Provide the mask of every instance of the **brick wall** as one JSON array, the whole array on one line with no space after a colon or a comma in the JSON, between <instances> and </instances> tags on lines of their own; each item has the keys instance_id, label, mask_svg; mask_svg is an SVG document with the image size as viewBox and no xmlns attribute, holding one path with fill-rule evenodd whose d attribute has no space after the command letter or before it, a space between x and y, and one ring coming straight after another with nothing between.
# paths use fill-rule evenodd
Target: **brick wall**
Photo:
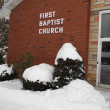
<instances>
[{"instance_id":1,"label":"brick wall","mask_svg":"<svg viewBox=\"0 0 110 110\"><path fill-rule=\"evenodd\" d=\"M110 9L110 0L91 0L91 9L90 20L90 24L89 39L89 49L88 64L88 73L87 78L88 82L89 82L94 85L96 85L96 81L97 67L97 57L98 53L97 55L98 51L98 40L99 24L99 11L103 10L107 10Z\"/></svg>"},{"instance_id":2,"label":"brick wall","mask_svg":"<svg viewBox=\"0 0 110 110\"><path fill-rule=\"evenodd\" d=\"M37 63L37 64L42 63L54 64L54 60L58 51L65 42L69 42L73 44L77 49L80 55L83 57L86 68L86 72L87 72L88 62L88 49L89 29L89 22L90 14L89 16L90 8L90 1L86 0L27 0L29 1L25 0L23 2L12 11L10 18L9 40L8 58L8 62L14 62L20 59L20 55L26 55L24 54L30 51L34 58L34 63L38 62ZM38 34L39 24L40 19L39 18L39 14L42 13L46 12L50 12L51 11L56 11L56 14L55 19L60 18L64 18L64 25L63 23L64 32L59 34L44 34L40 35Z\"/></svg>"}]
</instances>

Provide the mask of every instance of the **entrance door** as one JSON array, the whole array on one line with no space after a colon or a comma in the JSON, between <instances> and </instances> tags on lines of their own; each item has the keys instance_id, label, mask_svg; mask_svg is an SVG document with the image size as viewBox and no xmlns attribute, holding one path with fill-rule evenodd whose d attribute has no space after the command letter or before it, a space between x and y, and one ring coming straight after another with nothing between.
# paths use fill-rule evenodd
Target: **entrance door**
<instances>
[{"instance_id":1,"label":"entrance door","mask_svg":"<svg viewBox=\"0 0 110 110\"><path fill-rule=\"evenodd\" d=\"M101 84L110 85L110 40L109 42L107 41L102 41L102 45L101 58L101 71L100 82Z\"/></svg>"},{"instance_id":2,"label":"entrance door","mask_svg":"<svg viewBox=\"0 0 110 110\"><path fill-rule=\"evenodd\" d=\"M98 56L98 75L99 73L98 78L99 86L103 87L110 88L110 11L107 10L107 11L100 12L100 25L99 38L98 53L99 53Z\"/></svg>"}]
</instances>

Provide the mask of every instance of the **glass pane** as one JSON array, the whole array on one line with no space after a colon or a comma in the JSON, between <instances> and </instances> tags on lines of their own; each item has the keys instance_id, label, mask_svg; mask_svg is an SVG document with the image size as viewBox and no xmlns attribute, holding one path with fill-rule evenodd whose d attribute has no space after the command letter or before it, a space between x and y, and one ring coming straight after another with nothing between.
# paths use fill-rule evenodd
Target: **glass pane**
<instances>
[{"instance_id":1,"label":"glass pane","mask_svg":"<svg viewBox=\"0 0 110 110\"><path fill-rule=\"evenodd\" d=\"M100 83L103 84L110 85L110 42L102 42L102 48L101 61L101 78L99 79L101 79Z\"/></svg>"},{"instance_id":2,"label":"glass pane","mask_svg":"<svg viewBox=\"0 0 110 110\"><path fill-rule=\"evenodd\" d=\"M110 38L110 13L106 13L108 14L104 14L102 15L101 28L101 38Z\"/></svg>"}]
</instances>

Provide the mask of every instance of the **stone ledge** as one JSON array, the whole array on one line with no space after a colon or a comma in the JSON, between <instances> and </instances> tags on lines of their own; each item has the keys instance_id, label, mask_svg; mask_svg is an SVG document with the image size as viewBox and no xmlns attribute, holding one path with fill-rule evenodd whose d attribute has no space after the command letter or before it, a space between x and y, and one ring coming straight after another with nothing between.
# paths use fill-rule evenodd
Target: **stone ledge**
<instances>
[{"instance_id":1,"label":"stone ledge","mask_svg":"<svg viewBox=\"0 0 110 110\"><path fill-rule=\"evenodd\" d=\"M10 4L6 6L7 9L11 11L12 10L22 2L24 0L13 0L9 3Z\"/></svg>"},{"instance_id":2,"label":"stone ledge","mask_svg":"<svg viewBox=\"0 0 110 110\"><path fill-rule=\"evenodd\" d=\"M9 17L11 13L11 11L23 1L24 0L10 0L2 7L4 8L0 9L0 17L4 17L8 19L9 19Z\"/></svg>"}]
</instances>

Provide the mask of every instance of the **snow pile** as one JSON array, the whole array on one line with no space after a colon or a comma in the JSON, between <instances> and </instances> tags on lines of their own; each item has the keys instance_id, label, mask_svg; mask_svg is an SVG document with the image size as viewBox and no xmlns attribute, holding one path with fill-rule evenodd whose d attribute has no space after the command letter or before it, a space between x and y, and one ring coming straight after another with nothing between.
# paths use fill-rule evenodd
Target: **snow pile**
<instances>
[{"instance_id":1,"label":"snow pile","mask_svg":"<svg viewBox=\"0 0 110 110\"><path fill-rule=\"evenodd\" d=\"M8 75L11 75L12 71L12 67L8 67L8 65L6 64L2 64L4 65L0 65L0 76L5 76L7 72Z\"/></svg>"},{"instance_id":2,"label":"snow pile","mask_svg":"<svg viewBox=\"0 0 110 110\"><path fill-rule=\"evenodd\" d=\"M48 64L42 63L43 64L36 65L29 68L24 71L23 76L24 79L27 80L34 82L38 81L36 80L47 82L52 82L53 78L53 73L52 75L54 68L54 67Z\"/></svg>"},{"instance_id":3,"label":"snow pile","mask_svg":"<svg viewBox=\"0 0 110 110\"><path fill-rule=\"evenodd\" d=\"M82 61L82 60L81 56L77 53L76 48L70 43L65 43L59 51L56 57L55 61L55 65L57 65L57 61L60 57L61 58L65 60L68 58L71 59L76 60L77 59L81 61Z\"/></svg>"},{"instance_id":4,"label":"snow pile","mask_svg":"<svg viewBox=\"0 0 110 110\"><path fill-rule=\"evenodd\" d=\"M11 90L15 89L13 90L18 90L22 89L22 83L19 81L21 80L15 79L13 80L12 80L0 82L0 87L3 87L9 89L13 89Z\"/></svg>"},{"instance_id":5,"label":"snow pile","mask_svg":"<svg viewBox=\"0 0 110 110\"><path fill-rule=\"evenodd\" d=\"M89 84L85 81L81 80L73 80L69 85L64 87L65 88L54 90L49 90L42 92L34 92L30 91L18 90L1 87L1 83L0 86L0 108L3 110L15 110L13 109L20 110L104 110L105 102L105 101L102 95L98 92Z\"/></svg>"},{"instance_id":6,"label":"snow pile","mask_svg":"<svg viewBox=\"0 0 110 110\"><path fill-rule=\"evenodd\" d=\"M103 96L98 92L95 90L93 86L86 82L87 81L77 79L77 80L72 81L68 86L65 86L63 91L61 92L67 96L67 100L68 99L75 102L81 102L92 103L90 104L94 103L98 106L102 108L104 108L105 101Z\"/></svg>"}]
</instances>

